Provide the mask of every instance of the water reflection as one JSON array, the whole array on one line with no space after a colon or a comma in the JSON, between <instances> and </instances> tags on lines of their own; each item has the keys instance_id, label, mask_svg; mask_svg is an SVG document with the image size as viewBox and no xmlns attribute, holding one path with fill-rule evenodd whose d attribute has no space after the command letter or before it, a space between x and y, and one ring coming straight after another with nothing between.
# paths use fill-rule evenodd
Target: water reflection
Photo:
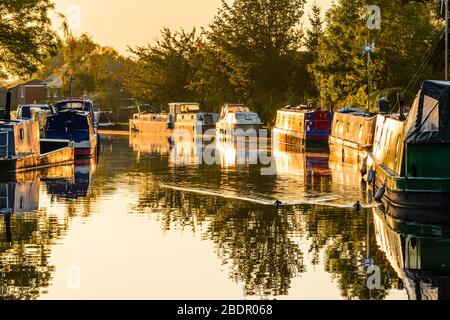
<instances>
[{"instance_id":1,"label":"water reflection","mask_svg":"<svg viewBox=\"0 0 450 320\"><path fill-rule=\"evenodd\" d=\"M49 216L45 217L39 216L40 189L42 180L51 179L57 176L63 176L73 174L73 166L62 166L36 171L31 171L17 174L5 181L0 181L0 211L4 223L0 223L0 299L35 299L39 297L43 289L49 286L54 267L49 265L48 258L52 241L61 235L66 226L56 223Z\"/></svg>"},{"instance_id":2,"label":"water reflection","mask_svg":"<svg viewBox=\"0 0 450 320\"><path fill-rule=\"evenodd\" d=\"M374 208L374 217L378 244L385 254L398 276L399 280L399 286L405 289L410 300L450 300L450 227L444 226L423 225L411 223L407 223L395 219L385 214L383 208Z\"/></svg>"},{"instance_id":3,"label":"water reflection","mask_svg":"<svg viewBox=\"0 0 450 320\"><path fill-rule=\"evenodd\" d=\"M88 197L91 189L93 175L94 175L97 165L97 161L96 157L91 159L75 160L74 173L72 176L60 176L59 178L47 179L47 190L48 194L53 196L53 198L75 199L84 197Z\"/></svg>"},{"instance_id":4,"label":"water reflection","mask_svg":"<svg viewBox=\"0 0 450 320\"><path fill-rule=\"evenodd\" d=\"M206 145L198 139L149 140L143 137L103 136L99 162L78 163L59 172L37 173L0 184L2 194L27 194L28 199L37 199L39 205L25 203L20 215L13 201L0 200L3 214L0 223L0 254L1 298L37 299L42 298L173 298L272 298L311 299L316 298L373 299L406 298L406 293L411 294L397 268L379 242L379 226L372 220L372 208L364 208L358 213L350 207L358 199L365 199L357 166L344 166L320 152L307 154L288 148L271 149L276 166L275 175L261 176L260 166L247 151L243 163L224 158L214 165L207 165L198 160ZM67 267L73 263L83 268L83 284L79 290L71 291L66 287ZM367 285L367 261L378 266L383 274L381 289L370 290ZM239 153L238 147L230 143L215 146L216 154ZM279 208L272 204L277 198L288 204ZM425 253L421 252L421 265ZM14 192L8 190L14 185Z\"/></svg>"}]
</instances>

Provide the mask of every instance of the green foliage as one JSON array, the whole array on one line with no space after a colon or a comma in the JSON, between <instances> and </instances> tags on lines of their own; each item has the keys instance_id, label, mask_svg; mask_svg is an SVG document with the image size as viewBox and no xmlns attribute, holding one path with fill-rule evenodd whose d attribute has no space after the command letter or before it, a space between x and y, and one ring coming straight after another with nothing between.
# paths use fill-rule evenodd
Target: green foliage
<instances>
[{"instance_id":1,"label":"green foliage","mask_svg":"<svg viewBox=\"0 0 450 320\"><path fill-rule=\"evenodd\" d=\"M297 104L304 102L316 94L311 78L307 71L307 66L312 60L311 55L300 51L303 33L300 26L305 0L237 0L230 6L225 0L210 27L198 36L195 31L188 33L182 30L174 33L165 28L156 44L131 50L137 58L136 64L127 80L127 86L135 95L161 106L172 100L195 100L202 103L207 109L216 110L225 102L236 102L245 103L260 113L267 122L274 120L276 110L288 103Z\"/></svg>"},{"instance_id":2,"label":"green foliage","mask_svg":"<svg viewBox=\"0 0 450 320\"><path fill-rule=\"evenodd\" d=\"M207 35L212 51L218 58L221 69L226 71L226 76L229 82L234 88L235 99L243 100L257 110L267 120L272 119L276 109L280 108L280 104L286 103L288 99L287 94L293 84L291 81L293 73L298 69L296 62L301 43L302 31L300 26L305 0L237 0L231 5L222 0L222 7L211 25Z\"/></svg>"},{"instance_id":3,"label":"green foliage","mask_svg":"<svg viewBox=\"0 0 450 320\"><path fill-rule=\"evenodd\" d=\"M376 50L372 57L371 72L371 91L375 92L397 87L406 88L411 79L420 65L434 40L440 32L433 15L434 5L417 2L408 2L381 0L374 1L356 0L343 0L334 5L327 14L328 24L319 46L317 62L310 68L320 88L320 101L323 106L337 109L346 104L360 106L366 106L367 96L366 58L363 52L364 44L375 40ZM381 30L374 30L369 32L366 23L368 16L366 8L370 4L375 4L382 8L382 21ZM420 72L418 84L425 79L433 76L433 69L428 65Z\"/></svg>"},{"instance_id":4,"label":"green foliage","mask_svg":"<svg viewBox=\"0 0 450 320\"><path fill-rule=\"evenodd\" d=\"M109 110L113 109L121 104L120 100L128 96L128 93L124 92L124 79L131 64L130 60L121 56L113 49L109 47L103 47L96 43L87 35L83 34L79 37L74 37L71 33L66 33L66 38L59 47L57 55L47 61L39 73L41 78L45 78L54 73L63 78L64 95L68 96L72 93L73 96L85 96L95 99L98 106ZM74 79L71 84L70 78Z\"/></svg>"},{"instance_id":5,"label":"green foliage","mask_svg":"<svg viewBox=\"0 0 450 320\"><path fill-rule=\"evenodd\" d=\"M162 107L171 101L179 101L196 100L199 98L196 93L190 86L196 72L195 63L199 50L202 46L202 38L197 33L195 29L190 32L185 32L184 30L173 32L166 28L162 30L161 39L157 40L155 44L144 47L139 47L130 51L137 57L136 62L127 77L126 82L127 87L135 96L151 102Z\"/></svg>"},{"instance_id":6,"label":"green foliage","mask_svg":"<svg viewBox=\"0 0 450 320\"><path fill-rule=\"evenodd\" d=\"M318 49L320 38L322 37L324 30L323 21L321 15L321 9L317 2L314 2L312 9L312 13L309 18L310 28L307 32L305 44L309 52L316 54Z\"/></svg>"},{"instance_id":7,"label":"green foliage","mask_svg":"<svg viewBox=\"0 0 450 320\"><path fill-rule=\"evenodd\" d=\"M48 16L48 11L54 7L50 0L16 0L14 1L0 1L0 79L5 78L11 75L16 75L22 77L28 77L37 71L39 66L48 55L55 52L57 45L57 38L55 33L51 28L51 23Z\"/></svg>"}]
</instances>

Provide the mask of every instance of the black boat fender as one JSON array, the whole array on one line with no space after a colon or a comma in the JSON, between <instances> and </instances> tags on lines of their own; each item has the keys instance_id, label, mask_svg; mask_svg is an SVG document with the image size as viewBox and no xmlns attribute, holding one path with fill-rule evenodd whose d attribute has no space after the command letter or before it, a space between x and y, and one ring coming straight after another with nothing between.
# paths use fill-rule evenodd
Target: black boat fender
<instances>
[{"instance_id":1,"label":"black boat fender","mask_svg":"<svg viewBox=\"0 0 450 320\"><path fill-rule=\"evenodd\" d=\"M368 178L367 180L369 184L372 184L374 182L375 176L375 170L374 172L373 167L371 167L368 172Z\"/></svg>"},{"instance_id":2,"label":"black boat fender","mask_svg":"<svg viewBox=\"0 0 450 320\"><path fill-rule=\"evenodd\" d=\"M379 189L376 193L374 199L376 201L381 201L384 196L384 195L386 191L386 181L380 189L379 187Z\"/></svg>"},{"instance_id":3,"label":"black boat fender","mask_svg":"<svg viewBox=\"0 0 450 320\"><path fill-rule=\"evenodd\" d=\"M368 172L368 165L367 167L368 161L368 157L367 157L363 160L362 165L360 171L360 172L363 178Z\"/></svg>"}]
</instances>

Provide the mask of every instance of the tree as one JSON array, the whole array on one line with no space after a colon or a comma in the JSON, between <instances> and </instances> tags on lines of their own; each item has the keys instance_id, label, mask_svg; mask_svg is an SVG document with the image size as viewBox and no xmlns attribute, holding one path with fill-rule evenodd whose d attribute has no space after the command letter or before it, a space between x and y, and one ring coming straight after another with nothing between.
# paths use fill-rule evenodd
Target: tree
<instances>
[{"instance_id":1,"label":"tree","mask_svg":"<svg viewBox=\"0 0 450 320\"><path fill-rule=\"evenodd\" d=\"M234 88L233 95L235 99L250 104L267 120L272 120L276 109L283 103L288 102L287 94L294 68L294 61L301 44L302 31L300 27L305 0L235 0L231 6L226 1L222 1L222 6L208 30L207 35L211 51L217 61L218 76L223 79L225 74L228 82ZM208 88L209 81L202 84Z\"/></svg>"},{"instance_id":2,"label":"tree","mask_svg":"<svg viewBox=\"0 0 450 320\"><path fill-rule=\"evenodd\" d=\"M95 100L98 106L105 108L112 109L120 104L119 100L123 98L124 80L130 65L130 60L121 56L116 51L110 47L101 46L95 42L86 34L76 37L66 30L65 39L61 42L56 55L48 60L40 70L38 74L40 78L45 78L52 74L56 74L62 77L64 90L64 94L68 96L72 93L73 96L86 96Z\"/></svg>"},{"instance_id":3,"label":"tree","mask_svg":"<svg viewBox=\"0 0 450 320\"><path fill-rule=\"evenodd\" d=\"M161 38L157 40L155 44L144 47L139 47L130 50L136 57L136 62L126 79L126 86L134 96L138 97L153 103L162 107L171 101L197 100L199 98L195 91L190 86L196 72L193 60L197 55L198 51L198 47L202 45L202 39L195 29L190 32L182 30L173 32L166 28L161 31Z\"/></svg>"},{"instance_id":4,"label":"tree","mask_svg":"<svg viewBox=\"0 0 450 320\"><path fill-rule=\"evenodd\" d=\"M50 0L17 0L13 1L0 1L0 78L5 78L11 75L16 75L22 77L26 77L31 75L37 71L39 66L48 55L54 54L57 47L58 41L55 33L52 29L50 20L48 16L49 11L54 7Z\"/></svg>"},{"instance_id":5,"label":"tree","mask_svg":"<svg viewBox=\"0 0 450 320\"><path fill-rule=\"evenodd\" d=\"M315 1L312 7L312 13L309 17L310 24L310 28L307 33L305 44L309 52L316 54L319 45L319 41L323 33L323 21L321 15L321 9L317 2Z\"/></svg>"},{"instance_id":6,"label":"tree","mask_svg":"<svg viewBox=\"0 0 450 320\"><path fill-rule=\"evenodd\" d=\"M363 53L363 46L375 39L376 48L371 66L371 90L377 96L398 90L397 88L406 88L411 79L420 65L438 34L435 21L429 4L418 2L408 2L381 0L377 3L382 9L382 30L368 30L366 23L367 17L367 6L372 1L358 0L340 0L338 4L334 5L327 14L327 27L319 45L317 61L310 68L320 88L320 98L322 106L332 108L339 108L346 104L357 106L365 106L367 99L367 86L366 59ZM434 73L431 67L427 66L420 72L419 77L423 79L430 77ZM375 97L370 100L375 102Z\"/></svg>"}]
</instances>

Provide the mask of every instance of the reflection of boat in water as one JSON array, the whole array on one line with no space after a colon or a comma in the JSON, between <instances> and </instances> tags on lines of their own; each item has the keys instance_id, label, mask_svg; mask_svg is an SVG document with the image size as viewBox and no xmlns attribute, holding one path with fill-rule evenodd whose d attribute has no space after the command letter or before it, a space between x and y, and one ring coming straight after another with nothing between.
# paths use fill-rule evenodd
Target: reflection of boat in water
<instances>
[{"instance_id":1,"label":"reflection of boat in water","mask_svg":"<svg viewBox=\"0 0 450 320\"><path fill-rule=\"evenodd\" d=\"M273 132L274 138L278 143L296 146L313 146L316 144L323 145L327 145L331 129L333 114L330 112L323 111L305 106L287 106L277 112L276 124Z\"/></svg>"},{"instance_id":2,"label":"reflection of boat in water","mask_svg":"<svg viewBox=\"0 0 450 320\"><path fill-rule=\"evenodd\" d=\"M196 165L202 163L204 146L202 137L197 135L193 135L187 132L181 132L175 131L171 138L171 143L169 164L172 164L176 166L185 165Z\"/></svg>"},{"instance_id":3,"label":"reflection of boat in water","mask_svg":"<svg viewBox=\"0 0 450 320\"><path fill-rule=\"evenodd\" d=\"M215 146L215 150L214 155L216 160L225 168L243 165L255 165L259 164L259 160L264 158L266 150L260 150L257 144L254 144L244 140L239 142L231 140L217 139L214 141Z\"/></svg>"},{"instance_id":4,"label":"reflection of boat in water","mask_svg":"<svg viewBox=\"0 0 450 320\"><path fill-rule=\"evenodd\" d=\"M329 165L332 173L333 181L336 184L351 189L360 189L361 185L361 177L360 168L358 164L356 163L342 162L338 155L330 154L330 160Z\"/></svg>"},{"instance_id":5,"label":"reflection of boat in water","mask_svg":"<svg viewBox=\"0 0 450 320\"><path fill-rule=\"evenodd\" d=\"M410 224L391 218L383 213L383 210L379 208L374 208L374 217L377 242L401 280L402 284L411 300L450 300L450 257L448 253L450 252L450 227L414 224Z\"/></svg>"},{"instance_id":6,"label":"reflection of boat in water","mask_svg":"<svg viewBox=\"0 0 450 320\"><path fill-rule=\"evenodd\" d=\"M167 136L159 134L149 134L139 133L137 134L130 134L130 139L129 143L133 150L133 151L138 153L138 159L142 155L155 155L153 154L162 155L169 155L170 143L169 145L170 136Z\"/></svg>"},{"instance_id":7,"label":"reflection of boat in water","mask_svg":"<svg viewBox=\"0 0 450 320\"><path fill-rule=\"evenodd\" d=\"M0 179L0 213L9 214L15 213L18 214L36 211L39 209L39 196L40 184L42 180L72 179L74 175L74 165L65 165L46 168L39 170L20 172L8 177L8 179Z\"/></svg>"},{"instance_id":8,"label":"reflection of boat in water","mask_svg":"<svg viewBox=\"0 0 450 320\"><path fill-rule=\"evenodd\" d=\"M376 123L376 116L363 110L347 108L346 108L334 114L332 130L331 135L329 139L330 153L338 159L345 162L354 162L358 163L367 157L373 146L375 125Z\"/></svg>"},{"instance_id":9,"label":"reflection of boat in water","mask_svg":"<svg viewBox=\"0 0 450 320\"><path fill-rule=\"evenodd\" d=\"M0 213L5 214L22 214L26 212L37 211L39 208L39 188L40 184L38 180L37 182L16 182L0 183Z\"/></svg>"},{"instance_id":10,"label":"reflection of boat in water","mask_svg":"<svg viewBox=\"0 0 450 320\"><path fill-rule=\"evenodd\" d=\"M275 160L277 170L277 174L292 176L304 176L309 175L321 177L324 176L331 176L331 171L329 165L329 155L325 153L304 152L301 147L296 147L283 144L274 144L272 153Z\"/></svg>"},{"instance_id":11,"label":"reflection of boat in water","mask_svg":"<svg viewBox=\"0 0 450 320\"><path fill-rule=\"evenodd\" d=\"M47 179L46 183L47 187L47 192L51 195L66 199L74 199L82 197L87 197L91 188L93 175L95 172L97 165L96 158L86 159L76 160L74 170L74 174L73 178L67 179Z\"/></svg>"},{"instance_id":12,"label":"reflection of boat in water","mask_svg":"<svg viewBox=\"0 0 450 320\"><path fill-rule=\"evenodd\" d=\"M252 137L256 137L259 136L259 131L262 127L262 123L257 113L251 112L249 108L243 105L239 104L225 104L222 108L219 120L216 125L217 134L222 135L241 136L248 135Z\"/></svg>"}]
</instances>

